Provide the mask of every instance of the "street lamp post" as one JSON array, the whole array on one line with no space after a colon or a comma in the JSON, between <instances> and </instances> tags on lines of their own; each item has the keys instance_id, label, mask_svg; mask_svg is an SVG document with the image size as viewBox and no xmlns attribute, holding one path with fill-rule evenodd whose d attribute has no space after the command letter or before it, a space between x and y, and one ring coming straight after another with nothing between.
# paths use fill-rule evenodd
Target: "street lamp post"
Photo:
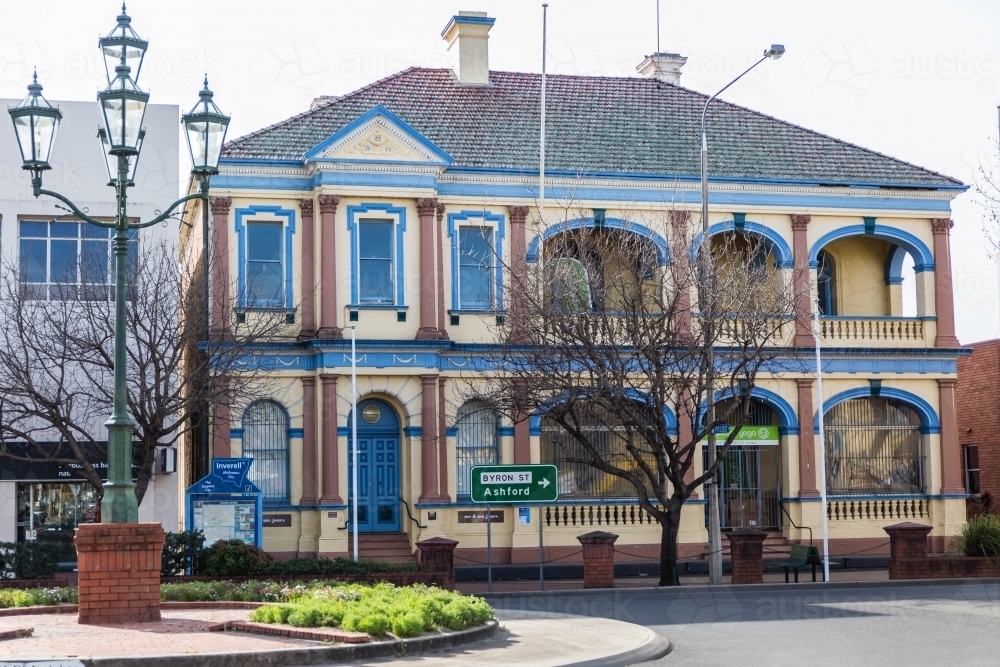
<instances>
[{"instance_id":1,"label":"street lamp post","mask_svg":"<svg viewBox=\"0 0 1000 667\"><path fill-rule=\"evenodd\" d=\"M701 206L702 238L701 242L702 266L707 269L710 250L708 207L708 153L706 129L706 116L709 105L723 92L767 59L779 59L785 50L783 45L774 44L766 50L761 58L720 89L706 101L701 116ZM705 302L705 296L711 297L713 286L709 285L701 296L701 311L707 315L705 321L707 346L706 351L706 401L705 424L710 427L707 434L708 460L712 466L717 460L717 445L713 424L715 420L713 326L714 304ZM709 520L709 564L710 584L717 585L722 583L722 563L721 528L718 483L707 484ZM712 271L703 276L712 281Z\"/></svg>"},{"instance_id":2,"label":"street lamp post","mask_svg":"<svg viewBox=\"0 0 1000 667\"><path fill-rule=\"evenodd\" d=\"M42 173L50 168L49 160L62 114L42 96L36 74L25 99L17 106L9 109L21 151L23 168L31 172L31 183L34 196L47 195L65 203L77 218L93 225L113 229L115 292L113 412L106 424L108 431L108 475L101 507L101 518L103 523L137 523L138 511L131 471L133 423L127 411L126 358L126 315L127 249L131 232L163 222L184 202L200 198L207 208L210 176L218 172L218 161L229 120L214 103L206 81L197 106L182 117L192 161L192 174L199 183L199 192L177 199L160 214L146 222L130 223L127 216L127 188L131 186L145 131L141 126L150 94L141 90L136 83L148 43L136 34L123 5L114 30L99 42L104 59L108 84L98 95L104 123L98 134L105 153L110 185L115 188L116 206L114 224L92 218L62 194L42 188Z\"/></svg>"}]
</instances>

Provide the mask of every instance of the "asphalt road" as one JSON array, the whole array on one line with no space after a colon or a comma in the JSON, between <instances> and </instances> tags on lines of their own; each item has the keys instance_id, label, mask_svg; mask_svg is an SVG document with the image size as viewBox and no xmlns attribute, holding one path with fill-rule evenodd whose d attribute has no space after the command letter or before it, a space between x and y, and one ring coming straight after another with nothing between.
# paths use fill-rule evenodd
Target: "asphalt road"
<instances>
[{"instance_id":1,"label":"asphalt road","mask_svg":"<svg viewBox=\"0 0 1000 667\"><path fill-rule=\"evenodd\" d=\"M891 667L896 665L966 667L1000 665L1000 584L975 582L956 585L902 586L820 590L790 587L779 591L760 591L727 587L718 591L694 590L632 595L625 591L599 595L563 595L490 598L500 620L542 616L580 615L612 618L650 627L674 643L674 651L663 659L643 665L678 667L755 667L812 666Z\"/></svg>"}]
</instances>

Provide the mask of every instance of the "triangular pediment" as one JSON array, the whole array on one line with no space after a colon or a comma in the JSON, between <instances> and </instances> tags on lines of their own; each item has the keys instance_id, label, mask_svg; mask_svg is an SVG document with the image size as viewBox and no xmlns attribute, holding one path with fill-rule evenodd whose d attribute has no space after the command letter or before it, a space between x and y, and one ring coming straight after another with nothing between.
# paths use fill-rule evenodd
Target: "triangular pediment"
<instances>
[{"instance_id":1,"label":"triangular pediment","mask_svg":"<svg viewBox=\"0 0 1000 667\"><path fill-rule=\"evenodd\" d=\"M425 137L381 105L377 105L367 112L310 150L306 155L306 162L362 162L405 163L447 166L452 161L450 156Z\"/></svg>"}]
</instances>

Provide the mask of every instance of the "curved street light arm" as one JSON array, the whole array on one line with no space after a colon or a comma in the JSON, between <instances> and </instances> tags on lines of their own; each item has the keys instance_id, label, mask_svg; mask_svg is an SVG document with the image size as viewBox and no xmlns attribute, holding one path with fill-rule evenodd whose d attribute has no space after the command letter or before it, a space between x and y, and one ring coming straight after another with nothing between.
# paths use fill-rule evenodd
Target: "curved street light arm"
<instances>
[{"instance_id":1,"label":"curved street light arm","mask_svg":"<svg viewBox=\"0 0 1000 667\"><path fill-rule=\"evenodd\" d=\"M152 226L161 222L170 217L175 209L185 202L196 199L200 199L207 200L207 192L199 192L179 199L172 204L162 213L149 221L140 223L129 224L129 229L140 229Z\"/></svg>"},{"instance_id":2,"label":"curved street light arm","mask_svg":"<svg viewBox=\"0 0 1000 667\"><path fill-rule=\"evenodd\" d=\"M42 195L48 195L61 201L67 205L77 217L89 223L106 228L114 228L116 224L98 220L85 213L77 207L74 203L64 196L56 192L43 189L39 187L34 190L35 197Z\"/></svg>"},{"instance_id":3,"label":"curved street light arm","mask_svg":"<svg viewBox=\"0 0 1000 667\"><path fill-rule=\"evenodd\" d=\"M769 57L766 53L765 55L745 70L738 76L732 80L708 99L705 104L701 116L701 131L703 146L703 150L705 149L706 135L706 116L707 110L712 101L713 101L726 90L757 66Z\"/></svg>"},{"instance_id":4,"label":"curved street light arm","mask_svg":"<svg viewBox=\"0 0 1000 667\"><path fill-rule=\"evenodd\" d=\"M185 202L195 199L208 200L207 188L202 187L198 193L192 194L179 199L174 202L162 213L151 220L141 223L129 224L128 229L141 229L155 225L169 218L175 209ZM115 228L116 224L95 219L84 212L66 197L56 192L37 187L34 191L35 196L46 195L56 198L66 204L78 218L96 226L107 228Z\"/></svg>"}]
</instances>

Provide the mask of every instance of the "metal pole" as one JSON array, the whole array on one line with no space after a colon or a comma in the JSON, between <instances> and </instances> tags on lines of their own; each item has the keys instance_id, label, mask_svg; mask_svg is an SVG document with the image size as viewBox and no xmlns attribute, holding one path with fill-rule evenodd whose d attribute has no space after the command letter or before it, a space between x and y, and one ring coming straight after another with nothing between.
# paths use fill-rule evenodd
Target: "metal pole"
<instances>
[{"instance_id":1,"label":"metal pole","mask_svg":"<svg viewBox=\"0 0 1000 667\"><path fill-rule=\"evenodd\" d=\"M824 399L822 381L821 352L820 344L821 340L818 300L816 298L815 303L814 323L815 353L819 423L818 427L819 449L818 447L822 532L824 582L829 582L829 554L828 531L827 500L826 458L825 454Z\"/></svg>"},{"instance_id":2,"label":"metal pole","mask_svg":"<svg viewBox=\"0 0 1000 667\"><path fill-rule=\"evenodd\" d=\"M708 461L710 466L714 465L717 459L717 444L713 426L715 419L714 392L714 334L713 330L714 304L704 302L706 295L710 300L712 287L708 286L707 293L701 295L703 315L708 315L704 322L706 349L706 402L705 425L709 427L707 435ZM767 58L766 54L707 100L704 106L701 118L701 199L702 237L700 251L702 262L702 270L708 269L710 254L710 246L708 208L708 157L706 127L706 116L708 107L715 98ZM709 565L710 585L720 585L722 581L721 529L718 484L713 480L708 489L709 533ZM702 275L714 283L713 275L709 272Z\"/></svg>"},{"instance_id":3,"label":"metal pole","mask_svg":"<svg viewBox=\"0 0 1000 667\"><path fill-rule=\"evenodd\" d=\"M200 185L204 197L201 201L202 216L203 252L203 290L204 312L203 340L209 340L210 332L210 273L209 214L210 202L208 196L210 175L205 174ZM199 453L198 462L201 468L199 477L208 475L210 468L210 451L209 422L210 404L206 399L203 404L199 437L203 450ZM210 383L208 364L206 358L205 381Z\"/></svg>"},{"instance_id":4,"label":"metal pole","mask_svg":"<svg viewBox=\"0 0 1000 667\"><path fill-rule=\"evenodd\" d=\"M540 590L545 591L544 582L544 551L543 532L542 507L538 506L539 540L539 564L540 586Z\"/></svg>"},{"instance_id":5,"label":"metal pole","mask_svg":"<svg viewBox=\"0 0 1000 667\"><path fill-rule=\"evenodd\" d=\"M540 145L539 172L539 210L540 224L544 225L545 203L545 140L546 118L546 56L547 34L547 3L543 3L542 65L541 78Z\"/></svg>"},{"instance_id":6,"label":"metal pole","mask_svg":"<svg viewBox=\"0 0 1000 667\"><path fill-rule=\"evenodd\" d=\"M657 45L656 52L660 53L661 49L660 46L660 1L658 0L656 2L656 31Z\"/></svg>"},{"instance_id":7,"label":"metal pole","mask_svg":"<svg viewBox=\"0 0 1000 667\"><path fill-rule=\"evenodd\" d=\"M491 512L490 505L487 503L486 510L487 534L487 559L488 581L488 593L492 593L492 569L491 546Z\"/></svg>"},{"instance_id":8,"label":"metal pole","mask_svg":"<svg viewBox=\"0 0 1000 667\"><path fill-rule=\"evenodd\" d=\"M352 479L352 511L354 523L353 546L353 560L358 561L358 475L357 410L356 349L356 325L351 325L351 375L352 397Z\"/></svg>"},{"instance_id":9,"label":"metal pole","mask_svg":"<svg viewBox=\"0 0 1000 667\"><path fill-rule=\"evenodd\" d=\"M132 453L131 448L133 425L127 410L126 359L126 291L128 235L129 225L126 210L126 196L128 181L128 156L118 154L117 210L113 244L115 261L114 375L113 400L113 413L105 424L108 431L108 477L102 502L102 523L136 523L138 519L138 507L132 479Z\"/></svg>"}]
</instances>

